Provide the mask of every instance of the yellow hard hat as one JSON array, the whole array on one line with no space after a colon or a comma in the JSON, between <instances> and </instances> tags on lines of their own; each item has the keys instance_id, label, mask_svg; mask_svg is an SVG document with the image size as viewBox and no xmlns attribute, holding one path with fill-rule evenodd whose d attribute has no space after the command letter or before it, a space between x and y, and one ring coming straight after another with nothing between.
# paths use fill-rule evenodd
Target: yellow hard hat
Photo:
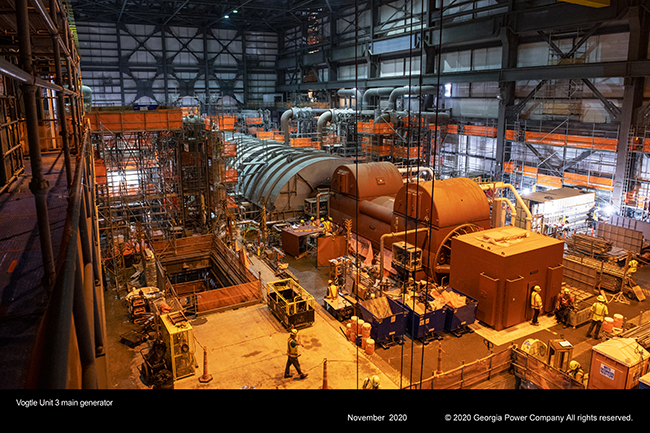
<instances>
[{"instance_id":1,"label":"yellow hard hat","mask_svg":"<svg viewBox=\"0 0 650 433\"><path fill-rule=\"evenodd\" d=\"M606 300L604 296L603 295L599 295L597 298L597 300L601 302L605 302Z\"/></svg>"},{"instance_id":2,"label":"yellow hard hat","mask_svg":"<svg viewBox=\"0 0 650 433\"><path fill-rule=\"evenodd\" d=\"M537 285L533 287L533 290L536 291L541 291L541 290L540 286Z\"/></svg>"},{"instance_id":3,"label":"yellow hard hat","mask_svg":"<svg viewBox=\"0 0 650 433\"><path fill-rule=\"evenodd\" d=\"M290 332L291 336L297 336L298 332L295 328L292 328Z\"/></svg>"},{"instance_id":4,"label":"yellow hard hat","mask_svg":"<svg viewBox=\"0 0 650 433\"><path fill-rule=\"evenodd\" d=\"M577 361L573 360L569 363L569 366L570 370L575 370L579 368L580 368L580 365Z\"/></svg>"}]
</instances>

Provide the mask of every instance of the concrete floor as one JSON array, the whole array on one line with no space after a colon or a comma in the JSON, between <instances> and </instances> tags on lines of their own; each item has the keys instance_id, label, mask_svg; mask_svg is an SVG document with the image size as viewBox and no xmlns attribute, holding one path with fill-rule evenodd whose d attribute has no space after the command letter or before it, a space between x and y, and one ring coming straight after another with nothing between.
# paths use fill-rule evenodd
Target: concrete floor
<instances>
[{"instance_id":1,"label":"concrete floor","mask_svg":"<svg viewBox=\"0 0 650 433\"><path fill-rule=\"evenodd\" d=\"M190 321L196 342L195 358L196 366L195 375L174 382L174 389L320 389L324 386L334 389L360 389L364 378L376 374L380 376L382 387L386 389L399 389L432 376L439 364L444 372L488 355L490 349L496 352L506 349L510 344L522 344L526 339L534 338L546 343L552 339L565 338L574 345L574 358L588 371L591 358L591 348L600 341L593 338L586 338L586 325L574 329L561 327L552 317L542 317L540 327L525 323L497 332L477 322L470 327L472 332L459 336L443 333L440 340L426 344L406 337L403 343L385 349L378 346L371 355L346 339L343 331L346 327L323 308L323 300L329 269L316 268L315 259L308 256L300 260L287 259L290 269L298 279L301 285L313 295L317 303L315 323L299 332L303 345L300 363L308 378L300 380L292 367L293 379L284 379L287 332L264 303L218 313L202 315ZM133 328L122 300L113 292L107 292L107 315L110 335L108 358L112 389L146 389L138 369L143 361L141 353L149 351L146 343L132 349L119 342L119 335ZM623 303L614 302L609 304L610 316L619 312L629 321L638 320L638 314L647 309L647 301ZM482 388L514 388L514 376L509 375L481 385ZM250 262L261 274L263 284L278 279L253 256ZM637 277L639 284L650 282L650 267L642 268ZM207 384L199 380L204 374L204 363L207 358L207 374L212 378ZM650 319L650 313L645 313L645 320ZM442 357L438 356L442 347Z\"/></svg>"}]
</instances>

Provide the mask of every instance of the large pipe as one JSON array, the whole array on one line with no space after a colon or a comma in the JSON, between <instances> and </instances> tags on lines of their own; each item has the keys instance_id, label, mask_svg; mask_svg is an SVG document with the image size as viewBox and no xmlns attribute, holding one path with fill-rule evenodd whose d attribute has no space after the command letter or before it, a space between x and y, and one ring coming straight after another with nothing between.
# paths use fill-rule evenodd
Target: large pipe
<instances>
[{"instance_id":1,"label":"large pipe","mask_svg":"<svg viewBox=\"0 0 650 433\"><path fill-rule=\"evenodd\" d=\"M410 94L425 94L430 93L437 92L437 86L406 86L397 88L392 91L389 96L388 105L387 110L395 110L396 101L399 97L404 96Z\"/></svg>"},{"instance_id":2,"label":"large pipe","mask_svg":"<svg viewBox=\"0 0 650 433\"><path fill-rule=\"evenodd\" d=\"M514 187L513 185L500 182L489 183L480 185L483 190L498 189L509 189L513 194L517 202L522 208L526 214L526 230L530 231L531 229L532 215L528 207Z\"/></svg>"},{"instance_id":3,"label":"large pipe","mask_svg":"<svg viewBox=\"0 0 650 433\"><path fill-rule=\"evenodd\" d=\"M333 115L332 109L325 112L325 113L321 114L317 122L317 140L319 144L320 148L322 148L323 142L323 131L328 122L332 121Z\"/></svg>"},{"instance_id":4,"label":"large pipe","mask_svg":"<svg viewBox=\"0 0 650 433\"><path fill-rule=\"evenodd\" d=\"M282 114L281 119L281 126L285 139L285 144L289 144L290 140L289 127L289 122L293 117L303 113L317 114L321 114L329 110L326 109L313 109L308 107L306 108L291 108L287 110Z\"/></svg>"},{"instance_id":5,"label":"large pipe","mask_svg":"<svg viewBox=\"0 0 650 433\"><path fill-rule=\"evenodd\" d=\"M340 89L337 91L337 95L341 97L352 97L356 98L356 102L357 101L355 105L359 103L357 102L362 100L362 95L361 93L358 89L355 88L351 89Z\"/></svg>"},{"instance_id":6,"label":"large pipe","mask_svg":"<svg viewBox=\"0 0 650 433\"><path fill-rule=\"evenodd\" d=\"M381 87L377 88L372 88L367 90L363 93L362 102L362 109L365 110L369 108L370 102L370 97L385 96L389 96L394 89L393 87Z\"/></svg>"}]
</instances>

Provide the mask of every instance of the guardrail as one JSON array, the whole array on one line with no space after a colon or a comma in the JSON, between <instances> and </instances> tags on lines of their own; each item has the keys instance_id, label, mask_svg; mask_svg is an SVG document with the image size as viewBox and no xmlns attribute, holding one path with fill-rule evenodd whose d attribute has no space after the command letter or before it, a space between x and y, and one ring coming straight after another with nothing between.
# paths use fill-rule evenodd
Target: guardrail
<instances>
[{"instance_id":1,"label":"guardrail","mask_svg":"<svg viewBox=\"0 0 650 433\"><path fill-rule=\"evenodd\" d=\"M94 193L94 163L89 137L86 133L77 158L74 177L69 189L67 216L61 245L56 266L56 277L49 302L38 331L26 382L26 389L99 389L98 359L104 355L105 322L103 316L103 288L99 265L100 259L98 247L99 243Z\"/></svg>"}]
</instances>

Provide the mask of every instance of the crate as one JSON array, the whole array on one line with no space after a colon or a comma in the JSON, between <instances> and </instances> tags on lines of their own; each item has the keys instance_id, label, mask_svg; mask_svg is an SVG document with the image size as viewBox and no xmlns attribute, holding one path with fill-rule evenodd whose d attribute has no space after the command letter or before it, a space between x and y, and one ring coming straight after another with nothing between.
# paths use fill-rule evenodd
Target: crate
<instances>
[{"instance_id":1,"label":"crate","mask_svg":"<svg viewBox=\"0 0 650 433\"><path fill-rule=\"evenodd\" d=\"M290 278L267 283L267 302L270 310L286 329L297 328L311 326L315 319L315 302L313 297L294 280Z\"/></svg>"},{"instance_id":2,"label":"crate","mask_svg":"<svg viewBox=\"0 0 650 433\"><path fill-rule=\"evenodd\" d=\"M448 286L445 290L450 291L462 296L466 297L467 301L466 305L457 308L447 305L445 321L445 330L452 333L457 331L462 328L465 328L469 325L475 322L477 308L478 304L477 300Z\"/></svg>"},{"instance_id":3,"label":"crate","mask_svg":"<svg viewBox=\"0 0 650 433\"><path fill-rule=\"evenodd\" d=\"M361 315L364 321L371 324L371 338L378 344L386 342L390 340L401 339L406 332L406 321L408 313L407 309L401 304L389 297L382 297L358 302Z\"/></svg>"},{"instance_id":4,"label":"crate","mask_svg":"<svg viewBox=\"0 0 650 433\"><path fill-rule=\"evenodd\" d=\"M427 340L433 335L444 331L446 320L448 306L441 308L424 312L417 311L413 309L413 301L398 299L398 302L404 306L407 310L406 327L406 332L410 335L412 339ZM432 296L426 295L429 301L433 300Z\"/></svg>"}]
</instances>

